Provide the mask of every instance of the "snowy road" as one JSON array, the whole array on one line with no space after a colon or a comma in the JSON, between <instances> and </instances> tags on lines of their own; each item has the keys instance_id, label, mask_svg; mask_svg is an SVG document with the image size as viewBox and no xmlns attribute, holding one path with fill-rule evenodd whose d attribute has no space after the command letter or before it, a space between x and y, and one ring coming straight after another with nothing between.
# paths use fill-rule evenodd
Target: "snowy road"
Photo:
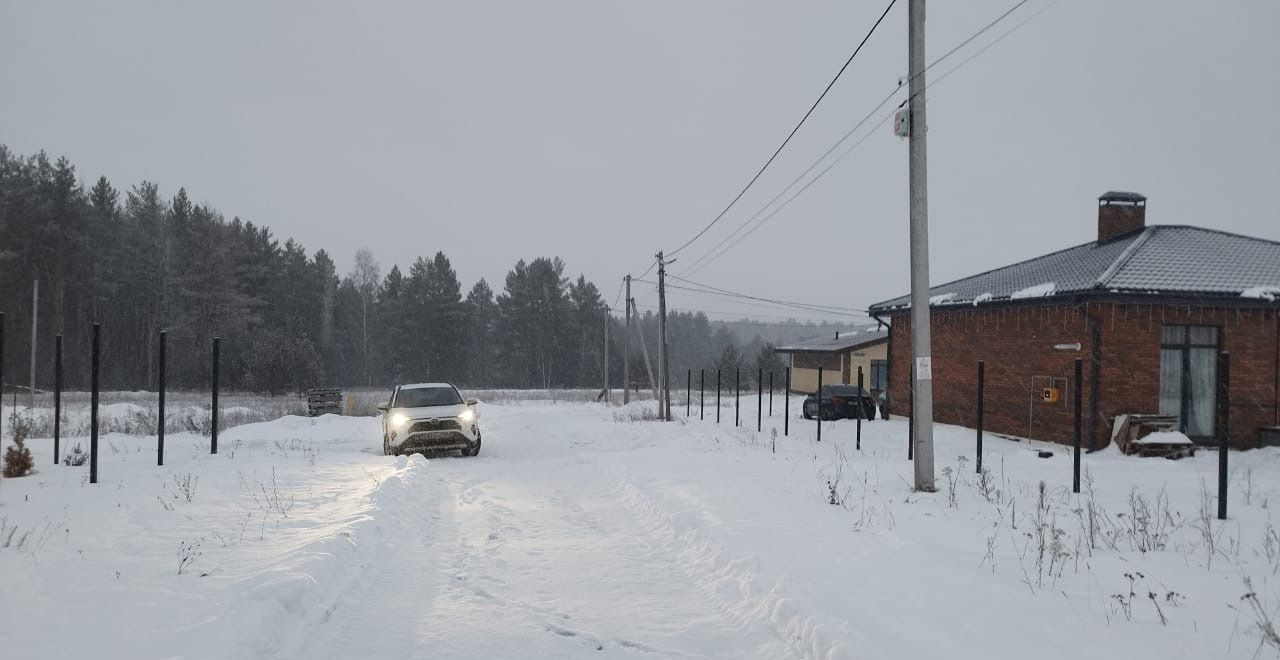
<instances>
[{"instance_id":1,"label":"snowy road","mask_svg":"<svg viewBox=\"0 0 1280 660\"><path fill-rule=\"evenodd\" d=\"M482 407L486 446L478 458L381 457L376 419L288 418L230 429L210 457L206 438L183 433L170 436L164 468L155 466L154 437L105 436L98 485L87 485L84 467L53 466L47 441L35 440L39 473L0 483L0 645L7 658L401 658L744 658L837 660L861 658L1273 658L1246 595L1246 577L1267 612L1279 603L1280 550L1268 503L1280 500L1280 449L1234 454L1232 519L1221 524L1199 513L1217 508L1204 487L1216 474L1212 453L1177 462L1128 458L1110 450L1084 459L1093 493L1070 494L1070 456L1059 447L1045 460L1028 444L988 438L986 483L974 475L970 430L938 428L939 493L914 493L903 449L905 422L867 423L861 450L854 448L852 423L831 424L817 444L812 423L793 419L791 436L774 435L782 416L766 417L764 433L726 421L645 422L643 407L533 403ZM1099 522L1089 532L1082 512L1091 506Z\"/></svg>"},{"instance_id":2,"label":"snowy road","mask_svg":"<svg viewBox=\"0 0 1280 660\"><path fill-rule=\"evenodd\" d=\"M666 657L739 657L760 655L759 643L729 622L694 586L675 556L664 553L657 537L624 505L618 479L576 447L546 435L533 436L527 426L540 427L544 435L554 424L554 410L543 409L544 424L523 416L524 429L499 417L485 433L504 440L490 442L479 459L435 459L413 493L422 505L407 504L397 521L384 521L384 541L362 577L302 655L308 657L504 657L516 650L524 657L596 657L648 651Z\"/></svg>"},{"instance_id":3,"label":"snowy road","mask_svg":"<svg viewBox=\"0 0 1280 660\"><path fill-rule=\"evenodd\" d=\"M407 503L397 520L383 520L383 540L371 564L300 655L319 658L490 657L595 658L649 652L664 657L783 657L776 640L740 629L699 593L685 569L626 504L619 480L602 464L550 435L537 435L509 420L498 419L485 432L492 439L481 458L434 460L412 493L422 504ZM545 425L521 419L546 434L554 423L554 411Z\"/></svg>"}]
</instances>

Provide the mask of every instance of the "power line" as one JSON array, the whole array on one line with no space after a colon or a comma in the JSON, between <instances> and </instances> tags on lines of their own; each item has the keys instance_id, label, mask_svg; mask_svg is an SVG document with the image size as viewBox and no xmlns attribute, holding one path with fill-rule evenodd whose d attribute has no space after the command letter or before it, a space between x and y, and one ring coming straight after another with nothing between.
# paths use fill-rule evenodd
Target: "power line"
<instances>
[{"instance_id":1,"label":"power line","mask_svg":"<svg viewBox=\"0 0 1280 660\"><path fill-rule=\"evenodd\" d=\"M791 308L815 313L858 318L864 318L868 316L867 312L857 311L835 311L841 308L835 309L804 303L765 298L727 291L710 291L703 289L698 289L667 283L666 287L670 288L720 296L730 298L753 300L761 302L772 303L780 307Z\"/></svg>"},{"instance_id":2,"label":"power line","mask_svg":"<svg viewBox=\"0 0 1280 660\"><path fill-rule=\"evenodd\" d=\"M658 264L656 257L650 264L646 270L637 278L632 279L638 279L643 278L649 274Z\"/></svg>"},{"instance_id":3,"label":"power line","mask_svg":"<svg viewBox=\"0 0 1280 660\"><path fill-rule=\"evenodd\" d=\"M679 276L671 275L671 277L687 284L709 290L708 293L713 292L741 297L747 296L747 294L742 294L725 289L693 281ZM826 305L814 303L795 303L791 301L781 301L793 304L802 304L810 307L819 308L826 308L843 312L854 312L867 313L868 310L830 305Z\"/></svg>"},{"instance_id":4,"label":"power line","mask_svg":"<svg viewBox=\"0 0 1280 660\"><path fill-rule=\"evenodd\" d=\"M694 274L727 253L789 204L853 151L880 127L892 117L892 113L884 117L865 135L839 156L781 205L765 216L760 217L766 210L798 183L850 137L899 92L908 79L897 86L852 128L779 193L716 245L694 261L683 273ZM1052 0L1051 2L998 37L925 86L925 90L940 82L1043 13L1061 0ZM924 70L927 71L954 54L1002 21L1029 0L1021 0L929 64ZM718 253L716 251L754 221L755 225Z\"/></svg>"},{"instance_id":5,"label":"power line","mask_svg":"<svg viewBox=\"0 0 1280 660\"><path fill-rule=\"evenodd\" d=\"M682 288L677 293L681 296L686 296L698 299L709 299L721 301L730 296L713 292L697 291ZM787 310L791 310L795 308L788 306L783 306L772 303L765 303L740 299L735 297L737 304L751 308L760 308L772 311ZM820 313L827 313L825 310ZM807 307L805 311L810 311Z\"/></svg>"},{"instance_id":6,"label":"power line","mask_svg":"<svg viewBox=\"0 0 1280 660\"><path fill-rule=\"evenodd\" d=\"M756 315L750 316L737 312L697 309L692 308L684 309L669 308L668 313L682 313L712 315L717 315L730 318L709 318L708 320L715 323L729 323L786 327L811 328L819 330L825 330L824 326L836 326L847 329L871 325L870 323L862 324L844 319L799 319L793 316L775 317ZM637 309L656 310L657 305L636 305Z\"/></svg>"},{"instance_id":7,"label":"power line","mask_svg":"<svg viewBox=\"0 0 1280 660\"><path fill-rule=\"evenodd\" d=\"M775 151L735 197L731 201L715 218L690 239L674 250L668 252L666 256L674 256L700 238L728 213L731 209L756 182L782 151L815 110L844 72L856 57L882 22L897 1L891 0L885 9L844 64L805 114Z\"/></svg>"},{"instance_id":8,"label":"power line","mask_svg":"<svg viewBox=\"0 0 1280 660\"><path fill-rule=\"evenodd\" d=\"M926 73L936 65L949 57L1002 21L1011 14L1030 0L1021 0L977 31L926 66L920 75ZM1056 0L1046 7L1056 4Z\"/></svg>"},{"instance_id":9,"label":"power line","mask_svg":"<svg viewBox=\"0 0 1280 660\"><path fill-rule=\"evenodd\" d=\"M825 159L858 130L877 112L896 96L901 87L895 89L885 97L868 113L807 168L784 188L738 227L713 247L697 259L684 272L692 275L697 271L707 258L727 242L732 239L752 222L756 220L772 205L818 166ZM730 245L725 251L734 247Z\"/></svg>"},{"instance_id":10,"label":"power line","mask_svg":"<svg viewBox=\"0 0 1280 660\"><path fill-rule=\"evenodd\" d=\"M622 283L620 283L618 291L615 297L614 303L610 306L610 310L615 310L618 308L618 304L621 299L622 294L625 286L625 278Z\"/></svg>"},{"instance_id":11,"label":"power line","mask_svg":"<svg viewBox=\"0 0 1280 660\"><path fill-rule=\"evenodd\" d=\"M815 176L780 205L766 215L760 218L754 226L731 243L716 255L688 273L693 274L709 265L734 248L789 205L806 191L845 158L852 153L892 117L894 113L890 113L875 124L867 134L853 144L832 161ZM814 162L815 166L821 161ZM762 207L762 211L768 207Z\"/></svg>"}]
</instances>

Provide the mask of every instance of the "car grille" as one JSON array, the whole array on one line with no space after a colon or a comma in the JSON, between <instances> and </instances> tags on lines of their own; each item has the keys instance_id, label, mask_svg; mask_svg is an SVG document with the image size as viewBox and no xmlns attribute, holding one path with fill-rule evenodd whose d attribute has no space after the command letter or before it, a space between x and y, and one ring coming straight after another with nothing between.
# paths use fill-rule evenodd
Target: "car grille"
<instances>
[{"instance_id":1,"label":"car grille","mask_svg":"<svg viewBox=\"0 0 1280 660\"><path fill-rule=\"evenodd\" d=\"M456 419L438 419L432 420L415 422L407 432L411 434L413 433L439 431L461 430L461 426Z\"/></svg>"}]
</instances>

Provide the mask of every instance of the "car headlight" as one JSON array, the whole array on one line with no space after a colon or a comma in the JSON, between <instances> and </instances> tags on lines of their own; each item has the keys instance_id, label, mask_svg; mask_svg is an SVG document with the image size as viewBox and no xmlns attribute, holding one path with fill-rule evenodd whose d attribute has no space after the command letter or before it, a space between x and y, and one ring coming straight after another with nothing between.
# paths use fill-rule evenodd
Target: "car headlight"
<instances>
[{"instance_id":1,"label":"car headlight","mask_svg":"<svg viewBox=\"0 0 1280 660\"><path fill-rule=\"evenodd\" d=\"M473 409L467 408L462 411L457 417L464 422L472 422L475 418L475 413Z\"/></svg>"},{"instance_id":2,"label":"car headlight","mask_svg":"<svg viewBox=\"0 0 1280 660\"><path fill-rule=\"evenodd\" d=\"M408 416L402 413L395 413L390 418L390 423L393 428L401 429L406 425L409 420Z\"/></svg>"}]
</instances>

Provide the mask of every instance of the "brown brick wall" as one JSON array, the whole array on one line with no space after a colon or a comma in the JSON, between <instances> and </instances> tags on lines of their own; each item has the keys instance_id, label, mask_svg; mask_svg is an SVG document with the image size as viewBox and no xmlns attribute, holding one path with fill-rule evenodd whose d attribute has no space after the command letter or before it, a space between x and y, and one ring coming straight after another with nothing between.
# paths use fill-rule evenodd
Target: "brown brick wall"
<instances>
[{"instance_id":1,"label":"brown brick wall","mask_svg":"<svg viewBox=\"0 0 1280 660\"><path fill-rule=\"evenodd\" d=\"M1084 359L1083 404L1086 446L1092 429L1099 447L1108 441L1113 417L1123 413L1158 411L1161 326L1165 324L1212 325L1220 327L1220 347L1231 353L1230 420L1231 444L1240 447L1256 446L1259 427L1280 423L1280 412L1277 408L1277 352L1280 348L1280 337L1275 310L1212 308L1096 303L1084 305L1048 304L1043 305L934 310L932 325L935 417L938 422L973 426L976 422L976 362L986 361L986 427L991 431L1069 444L1073 438L1072 408L1074 359ZM894 316L891 332L891 412L902 415L907 413L910 378L910 325L907 313ZM1098 416L1090 430L1093 334L1086 314L1097 322L1101 343L1101 363L1098 373ZM1047 385L1046 378L1065 379L1062 396L1057 404L1035 402L1032 395ZM1081 343L1081 351L1054 349L1054 345Z\"/></svg>"}]
</instances>

